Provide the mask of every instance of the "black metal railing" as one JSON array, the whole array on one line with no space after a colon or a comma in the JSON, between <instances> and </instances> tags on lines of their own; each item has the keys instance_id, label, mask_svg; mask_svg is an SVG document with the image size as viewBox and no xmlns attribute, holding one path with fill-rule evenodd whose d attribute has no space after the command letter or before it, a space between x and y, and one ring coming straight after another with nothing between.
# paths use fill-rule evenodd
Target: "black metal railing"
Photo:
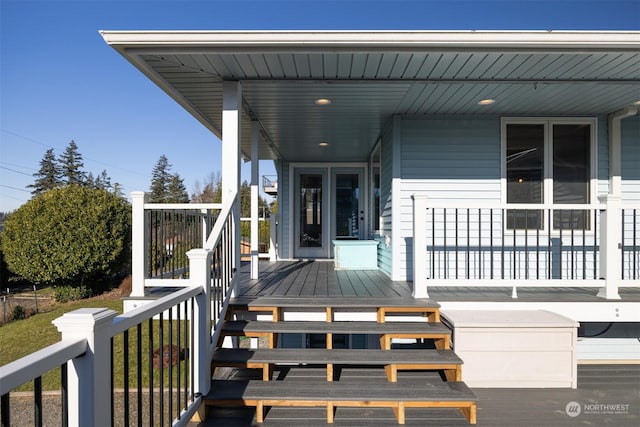
<instances>
[{"instance_id":1,"label":"black metal railing","mask_svg":"<svg viewBox=\"0 0 640 427\"><path fill-rule=\"evenodd\" d=\"M554 209L496 208L429 208L427 214L427 227L429 275L432 279L548 279L592 280L599 278L599 235L598 230L600 214L599 209Z\"/></svg>"},{"instance_id":2,"label":"black metal railing","mask_svg":"<svg viewBox=\"0 0 640 427\"><path fill-rule=\"evenodd\" d=\"M622 262L622 280L640 280L640 209L622 209L622 235L621 240Z\"/></svg>"},{"instance_id":3,"label":"black metal railing","mask_svg":"<svg viewBox=\"0 0 640 427\"><path fill-rule=\"evenodd\" d=\"M146 278L162 278L175 279L188 277L188 260L186 254L190 249L202 247L204 241L211 231L218 214L212 210L208 210L204 213L198 210L188 209L150 209L145 211L145 241L146 251L145 264Z\"/></svg>"}]
</instances>

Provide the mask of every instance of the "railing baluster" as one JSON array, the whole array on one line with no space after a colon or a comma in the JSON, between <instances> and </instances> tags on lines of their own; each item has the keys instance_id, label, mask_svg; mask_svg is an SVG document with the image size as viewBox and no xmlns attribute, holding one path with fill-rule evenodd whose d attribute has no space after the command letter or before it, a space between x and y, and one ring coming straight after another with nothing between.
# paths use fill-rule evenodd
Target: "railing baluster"
<instances>
[{"instance_id":1,"label":"railing baluster","mask_svg":"<svg viewBox=\"0 0 640 427\"><path fill-rule=\"evenodd\" d=\"M123 385L124 391L123 402L123 406L124 425L129 426L129 331L125 330L123 333L123 363L124 367L123 372L123 379L124 383ZM112 365L113 367L113 360Z\"/></svg>"},{"instance_id":2,"label":"railing baluster","mask_svg":"<svg viewBox=\"0 0 640 427\"><path fill-rule=\"evenodd\" d=\"M181 331L181 304L176 307L176 316L177 314L176 323L177 327L176 328L177 338L176 336L178 353L177 359L176 376L177 385L176 386L177 397L176 404L176 409L177 409L175 418L180 419L180 408L181 378L181 356L182 352Z\"/></svg>"},{"instance_id":3,"label":"railing baluster","mask_svg":"<svg viewBox=\"0 0 640 427\"><path fill-rule=\"evenodd\" d=\"M636 209L633 209L633 223L632 228L633 232L632 251L632 266L633 272L632 279L634 280L638 279L638 275L637 268L638 268L637 261L638 246L637 245L637 213Z\"/></svg>"},{"instance_id":4,"label":"railing baluster","mask_svg":"<svg viewBox=\"0 0 640 427\"><path fill-rule=\"evenodd\" d=\"M552 215L552 210L547 210L547 225L548 231L547 236L548 234L547 255L547 279L552 279L552 232L553 228Z\"/></svg>"},{"instance_id":5,"label":"railing baluster","mask_svg":"<svg viewBox=\"0 0 640 427\"><path fill-rule=\"evenodd\" d=\"M447 279L448 277L448 273L447 252L447 227L446 212L446 208L444 208L443 211L443 223L444 239L444 243L443 247L444 251L444 260L443 258L444 266L444 278Z\"/></svg>"},{"instance_id":6,"label":"railing baluster","mask_svg":"<svg viewBox=\"0 0 640 427\"><path fill-rule=\"evenodd\" d=\"M1 396L0 399L1 416L0 420L3 427L8 427L11 425L10 418L10 394L6 393Z\"/></svg>"},{"instance_id":7,"label":"railing baluster","mask_svg":"<svg viewBox=\"0 0 640 427\"><path fill-rule=\"evenodd\" d=\"M173 354L173 321L172 317L173 313L173 309L168 310L168 322L169 328L168 335L169 355L168 370L169 368L168 377L168 409L169 419L171 419L173 415L173 361L174 363Z\"/></svg>"},{"instance_id":8,"label":"railing baluster","mask_svg":"<svg viewBox=\"0 0 640 427\"><path fill-rule=\"evenodd\" d=\"M436 278L436 251L435 247L436 243L435 237L436 221L436 209L432 207L431 211L432 215L431 228L432 239L431 250L431 278L434 279Z\"/></svg>"},{"instance_id":9,"label":"railing baluster","mask_svg":"<svg viewBox=\"0 0 640 427\"><path fill-rule=\"evenodd\" d=\"M111 400L110 404L111 408L111 418L110 423L112 427L115 425L115 410L114 412L115 404L115 393L114 370L114 362L113 364L114 358L114 339L112 336L110 339L110 357L111 365L110 380Z\"/></svg>"},{"instance_id":10,"label":"railing baluster","mask_svg":"<svg viewBox=\"0 0 640 427\"><path fill-rule=\"evenodd\" d=\"M505 209L501 209L501 220L502 224L501 241L501 279L505 280L505 243L506 227L508 223L508 219L505 216L509 214Z\"/></svg>"},{"instance_id":11,"label":"railing baluster","mask_svg":"<svg viewBox=\"0 0 640 427\"><path fill-rule=\"evenodd\" d=\"M142 355L142 323L139 323L136 328L137 328L136 342L137 342L136 354L137 360L137 424L138 426L142 426L143 421L142 414L143 409L142 404L142 362L143 362Z\"/></svg>"},{"instance_id":12,"label":"railing baluster","mask_svg":"<svg viewBox=\"0 0 640 427\"><path fill-rule=\"evenodd\" d=\"M575 258L575 251L574 238L575 232L574 215L574 211L573 209L569 211L569 224L571 228L570 230L571 242L570 248L571 260L571 279L575 279L574 278L575 263L574 265Z\"/></svg>"},{"instance_id":13,"label":"railing baluster","mask_svg":"<svg viewBox=\"0 0 640 427\"><path fill-rule=\"evenodd\" d=\"M153 356L154 348L153 325L153 317L148 322L148 363L149 385L149 426L152 427L154 426L154 379Z\"/></svg>"},{"instance_id":14,"label":"railing baluster","mask_svg":"<svg viewBox=\"0 0 640 427\"><path fill-rule=\"evenodd\" d=\"M164 313L160 313L159 318L159 347L160 351L159 356L159 376L160 380L159 389L159 424L160 426L164 425L164 361Z\"/></svg>"},{"instance_id":15,"label":"railing baluster","mask_svg":"<svg viewBox=\"0 0 640 427\"><path fill-rule=\"evenodd\" d=\"M43 377L39 376L34 379L34 425L38 427L42 427L43 422L42 403L42 378Z\"/></svg>"},{"instance_id":16,"label":"railing baluster","mask_svg":"<svg viewBox=\"0 0 640 427\"><path fill-rule=\"evenodd\" d=\"M540 279L540 221L538 215L536 218L536 279Z\"/></svg>"},{"instance_id":17,"label":"railing baluster","mask_svg":"<svg viewBox=\"0 0 640 427\"><path fill-rule=\"evenodd\" d=\"M594 218L593 222L594 226L593 249L593 279L598 279L597 268L597 262L598 258L597 249L597 242L599 238L598 230L599 212L596 208L593 211Z\"/></svg>"},{"instance_id":18,"label":"railing baluster","mask_svg":"<svg viewBox=\"0 0 640 427\"><path fill-rule=\"evenodd\" d=\"M513 248L512 246L513 254L513 262L512 266L513 272L513 279L515 280L517 277L517 271L516 267L517 263L517 250L516 252L517 245L517 241L516 237L517 233L516 234L517 228L516 223L517 219L516 210L513 210L513 225L514 223L513 232Z\"/></svg>"},{"instance_id":19,"label":"railing baluster","mask_svg":"<svg viewBox=\"0 0 640 427\"><path fill-rule=\"evenodd\" d=\"M184 345L184 375L183 381L184 387L184 393L183 397L184 401L184 408L188 407L188 393L187 395L188 387L188 356L190 352L190 347L188 341L188 329L189 323L188 316L188 301L183 302L184 316Z\"/></svg>"},{"instance_id":20,"label":"railing baluster","mask_svg":"<svg viewBox=\"0 0 640 427\"><path fill-rule=\"evenodd\" d=\"M494 256L493 237L494 239L493 230L493 208L489 208L490 224L490 279L494 279Z\"/></svg>"},{"instance_id":21,"label":"railing baluster","mask_svg":"<svg viewBox=\"0 0 640 427\"><path fill-rule=\"evenodd\" d=\"M467 279L471 278L470 277L470 222L470 209L467 209L467 234L466 255L466 263L465 270L466 270L465 274ZM456 267L456 272L457 270L457 265Z\"/></svg>"},{"instance_id":22,"label":"railing baluster","mask_svg":"<svg viewBox=\"0 0 640 427\"><path fill-rule=\"evenodd\" d=\"M524 255L525 263L524 261L525 267L525 279L529 279L529 256L528 251L529 253L528 246L528 214L529 210L525 209L524 211L525 215L525 233L524 237L525 241L524 246Z\"/></svg>"},{"instance_id":23,"label":"railing baluster","mask_svg":"<svg viewBox=\"0 0 640 427\"><path fill-rule=\"evenodd\" d=\"M459 262L458 253L459 247L458 243L459 235L459 230L458 223L459 225L458 209L456 208L454 209L455 239L455 243L454 247L455 253L455 267L454 265L455 273L455 278L458 279L458 273L459 267L458 269Z\"/></svg>"},{"instance_id":24,"label":"railing baluster","mask_svg":"<svg viewBox=\"0 0 640 427\"><path fill-rule=\"evenodd\" d=\"M477 274L477 278L484 279L484 266L482 260L483 260L482 253L482 232L481 209L478 209L478 263L479 269Z\"/></svg>"},{"instance_id":25,"label":"railing baluster","mask_svg":"<svg viewBox=\"0 0 640 427\"><path fill-rule=\"evenodd\" d=\"M69 421L68 391L68 368L66 362L60 366L60 370L61 376L60 375L61 383L61 403L60 401L61 409L61 427L68 427Z\"/></svg>"}]
</instances>

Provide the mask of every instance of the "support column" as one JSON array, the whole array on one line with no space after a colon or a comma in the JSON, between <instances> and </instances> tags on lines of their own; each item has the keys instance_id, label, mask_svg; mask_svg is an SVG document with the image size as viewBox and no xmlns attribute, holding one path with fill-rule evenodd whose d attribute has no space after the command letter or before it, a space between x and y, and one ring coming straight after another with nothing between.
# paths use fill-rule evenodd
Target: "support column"
<instances>
[{"instance_id":1,"label":"support column","mask_svg":"<svg viewBox=\"0 0 640 427\"><path fill-rule=\"evenodd\" d=\"M258 264L259 258L259 183L259 156L258 152L259 136L259 125L257 121L252 122L251 149L251 250L251 279L258 279L259 273L259 268Z\"/></svg>"},{"instance_id":2,"label":"support column","mask_svg":"<svg viewBox=\"0 0 640 427\"><path fill-rule=\"evenodd\" d=\"M222 201L223 205L229 202L234 197L238 195L232 214L234 250L233 255L233 268L239 269L240 261L240 202L239 198L240 178L240 164L241 158L240 154L242 102L242 89L239 82L231 81L224 81L223 87L222 145Z\"/></svg>"},{"instance_id":3,"label":"support column","mask_svg":"<svg viewBox=\"0 0 640 427\"><path fill-rule=\"evenodd\" d=\"M620 299L618 289L622 276L621 232L621 198L610 194L599 197L600 202L606 204L606 210L601 211L600 218L600 277L605 280L605 286L598 292L598 297L609 299Z\"/></svg>"},{"instance_id":4,"label":"support column","mask_svg":"<svg viewBox=\"0 0 640 427\"><path fill-rule=\"evenodd\" d=\"M112 323L117 314L114 310L99 308L86 308L68 312L52 322L62 334L62 340L83 338L87 339L87 352L82 356L73 359L68 362L68 383L69 425L76 426L94 426L103 425L111 419L111 406L107 403L111 401L111 353L110 348Z\"/></svg>"},{"instance_id":5,"label":"support column","mask_svg":"<svg viewBox=\"0 0 640 427\"><path fill-rule=\"evenodd\" d=\"M149 236L146 235L144 205L148 196L143 192L131 192L132 208L132 246L131 250L132 258L132 286L131 297L143 297L145 294L145 261L147 257L145 241Z\"/></svg>"},{"instance_id":6,"label":"support column","mask_svg":"<svg viewBox=\"0 0 640 427\"><path fill-rule=\"evenodd\" d=\"M412 195L413 203L413 298L429 298L427 286L427 264L426 260L427 248L427 239L426 226L427 216L426 212L427 208L427 196L423 195Z\"/></svg>"}]
</instances>

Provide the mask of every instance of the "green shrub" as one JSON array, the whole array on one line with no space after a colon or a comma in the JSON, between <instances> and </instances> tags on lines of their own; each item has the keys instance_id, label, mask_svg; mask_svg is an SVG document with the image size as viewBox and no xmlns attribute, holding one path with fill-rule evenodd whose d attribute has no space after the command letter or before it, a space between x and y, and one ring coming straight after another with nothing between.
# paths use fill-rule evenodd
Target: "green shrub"
<instances>
[{"instance_id":1,"label":"green shrub","mask_svg":"<svg viewBox=\"0 0 640 427\"><path fill-rule=\"evenodd\" d=\"M126 200L104 190L71 185L50 190L32 199L8 216L4 224L5 228L2 240L2 250L9 269L34 284L56 285L87 286L92 288L103 285L105 281L127 271L130 258L130 209Z\"/></svg>"},{"instance_id":2,"label":"green shrub","mask_svg":"<svg viewBox=\"0 0 640 427\"><path fill-rule=\"evenodd\" d=\"M54 287L54 299L56 302L63 303L73 301L77 301L86 298L90 297L92 294L91 290L85 286L81 286L77 287L66 285L68 286L58 286Z\"/></svg>"},{"instance_id":3,"label":"green shrub","mask_svg":"<svg viewBox=\"0 0 640 427\"><path fill-rule=\"evenodd\" d=\"M16 305L13 310L12 317L13 320L19 320L24 319L27 317L27 313L21 305Z\"/></svg>"}]
</instances>

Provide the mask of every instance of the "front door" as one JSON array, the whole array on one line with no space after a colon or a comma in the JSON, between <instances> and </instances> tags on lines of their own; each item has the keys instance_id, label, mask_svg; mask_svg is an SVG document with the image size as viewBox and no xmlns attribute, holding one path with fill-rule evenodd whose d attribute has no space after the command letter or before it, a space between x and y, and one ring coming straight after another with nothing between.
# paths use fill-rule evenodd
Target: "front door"
<instances>
[{"instance_id":1,"label":"front door","mask_svg":"<svg viewBox=\"0 0 640 427\"><path fill-rule=\"evenodd\" d=\"M317 168L295 168L294 173L294 210L295 214L294 227L294 255L298 258L329 258L333 256L332 240L353 239L364 239L365 222L366 215L364 211L365 202L363 198L364 168L319 167Z\"/></svg>"},{"instance_id":2,"label":"front door","mask_svg":"<svg viewBox=\"0 0 640 427\"><path fill-rule=\"evenodd\" d=\"M326 168L308 169L296 169L295 174L294 213L296 211L294 236L295 256L299 258L328 258L329 250L328 205L327 200L328 174Z\"/></svg>"}]
</instances>

